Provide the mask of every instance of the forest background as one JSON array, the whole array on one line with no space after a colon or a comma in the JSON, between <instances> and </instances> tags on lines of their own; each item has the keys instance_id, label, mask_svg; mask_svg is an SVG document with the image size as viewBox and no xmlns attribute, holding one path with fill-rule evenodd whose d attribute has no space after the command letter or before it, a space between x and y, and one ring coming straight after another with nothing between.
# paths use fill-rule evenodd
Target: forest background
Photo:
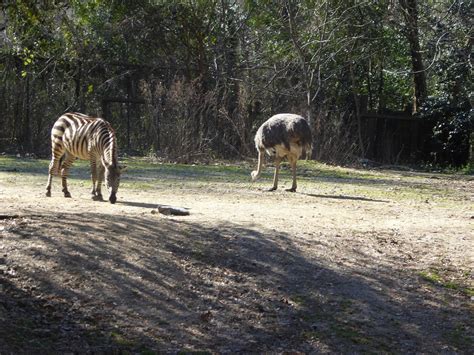
<instances>
[{"instance_id":1,"label":"forest background","mask_svg":"<svg viewBox=\"0 0 474 355\"><path fill-rule=\"evenodd\" d=\"M164 159L185 162L223 158L244 158L254 155L253 135L260 124L275 113L288 112L299 113L308 119L314 131L314 158L329 163L345 164L360 161L377 161L381 163L460 167L468 164L472 148L472 31L473 5L469 1L453 0L428 1L406 0L357 1L351 0L261 1L252 0L148 1L53 0L35 1L2 1L0 17L0 152L49 156L49 133L54 121L67 110L105 117L115 128L122 153L155 156Z\"/></svg>"}]
</instances>

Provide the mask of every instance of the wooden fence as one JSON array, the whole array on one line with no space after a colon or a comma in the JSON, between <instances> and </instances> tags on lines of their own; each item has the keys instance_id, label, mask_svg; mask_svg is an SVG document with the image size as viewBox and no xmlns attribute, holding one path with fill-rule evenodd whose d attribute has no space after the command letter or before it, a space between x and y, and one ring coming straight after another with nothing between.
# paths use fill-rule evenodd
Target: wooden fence
<instances>
[{"instance_id":1,"label":"wooden fence","mask_svg":"<svg viewBox=\"0 0 474 355\"><path fill-rule=\"evenodd\" d=\"M365 157L378 162L386 164L398 164L415 162L422 150L426 140L431 133L432 128L429 123L414 117L404 112L392 112L388 114L365 113L361 115L361 131L365 147Z\"/></svg>"}]
</instances>

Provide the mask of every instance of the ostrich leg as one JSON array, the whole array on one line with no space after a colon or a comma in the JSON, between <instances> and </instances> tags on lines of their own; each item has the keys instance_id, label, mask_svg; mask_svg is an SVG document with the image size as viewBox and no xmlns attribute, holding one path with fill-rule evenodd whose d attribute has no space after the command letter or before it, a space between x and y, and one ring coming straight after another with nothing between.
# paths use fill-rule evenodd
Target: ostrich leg
<instances>
[{"instance_id":1,"label":"ostrich leg","mask_svg":"<svg viewBox=\"0 0 474 355\"><path fill-rule=\"evenodd\" d=\"M275 169L273 183L273 187L268 191L274 191L277 189L278 185L278 176L280 167L281 159L280 157L276 157L275 160Z\"/></svg>"},{"instance_id":2,"label":"ostrich leg","mask_svg":"<svg viewBox=\"0 0 474 355\"><path fill-rule=\"evenodd\" d=\"M292 192L296 192L297 187L296 176L296 167L297 159L293 157L289 157L289 161L291 166L292 171L292 175L293 179L292 186L290 189L286 189L286 191Z\"/></svg>"}]
</instances>

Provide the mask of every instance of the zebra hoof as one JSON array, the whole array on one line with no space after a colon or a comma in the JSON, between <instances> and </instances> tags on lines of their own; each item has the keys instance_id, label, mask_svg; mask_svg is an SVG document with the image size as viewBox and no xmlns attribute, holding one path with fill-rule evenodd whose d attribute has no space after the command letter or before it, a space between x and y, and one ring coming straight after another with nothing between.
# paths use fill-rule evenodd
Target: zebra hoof
<instances>
[{"instance_id":1,"label":"zebra hoof","mask_svg":"<svg viewBox=\"0 0 474 355\"><path fill-rule=\"evenodd\" d=\"M70 193L68 192L64 192L64 197L69 198L71 198L72 197Z\"/></svg>"},{"instance_id":2,"label":"zebra hoof","mask_svg":"<svg viewBox=\"0 0 474 355\"><path fill-rule=\"evenodd\" d=\"M273 187L267 190L265 191L269 192L272 192L277 190L277 187Z\"/></svg>"},{"instance_id":3,"label":"zebra hoof","mask_svg":"<svg viewBox=\"0 0 474 355\"><path fill-rule=\"evenodd\" d=\"M296 188L290 188L285 190L288 192L296 192Z\"/></svg>"},{"instance_id":4,"label":"zebra hoof","mask_svg":"<svg viewBox=\"0 0 474 355\"><path fill-rule=\"evenodd\" d=\"M103 201L103 197L100 193L100 195L96 195L92 196L92 200L97 201Z\"/></svg>"},{"instance_id":5,"label":"zebra hoof","mask_svg":"<svg viewBox=\"0 0 474 355\"><path fill-rule=\"evenodd\" d=\"M47 191L45 195L47 197L51 197L51 192L49 191Z\"/></svg>"}]
</instances>

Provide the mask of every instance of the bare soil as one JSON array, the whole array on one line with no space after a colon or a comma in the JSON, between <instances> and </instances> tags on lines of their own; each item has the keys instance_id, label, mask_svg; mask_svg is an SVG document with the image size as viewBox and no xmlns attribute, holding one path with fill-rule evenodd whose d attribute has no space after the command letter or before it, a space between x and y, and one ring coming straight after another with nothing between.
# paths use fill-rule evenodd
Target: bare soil
<instances>
[{"instance_id":1,"label":"bare soil","mask_svg":"<svg viewBox=\"0 0 474 355\"><path fill-rule=\"evenodd\" d=\"M210 184L202 189L179 182L152 189L124 188L119 191L117 204L91 201L87 184L77 183L71 187L72 199L63 198L56 179L51 199L44 197L45 174L30 185L15 179L15 172L0 172L0 353L57 352L125 352L134 353L194 351L224 352L413 353L470 353L473 348L473 305L472 282L474 219L472 179L440 175L433 179L420 177L419 183L456 191L456 196L439 202L435 195L423 201L413 198L374 197L369 194L318 189L318 179L301 184L297 193L262 191L259 186ZM158 203L189 208L190 216L165 216L156 212ZM394 179L386 185L388 189L403 185L405 178L388 174ZM336 188L345 182L335 178L332 183Z\"/></svg>"}]
</instances>

